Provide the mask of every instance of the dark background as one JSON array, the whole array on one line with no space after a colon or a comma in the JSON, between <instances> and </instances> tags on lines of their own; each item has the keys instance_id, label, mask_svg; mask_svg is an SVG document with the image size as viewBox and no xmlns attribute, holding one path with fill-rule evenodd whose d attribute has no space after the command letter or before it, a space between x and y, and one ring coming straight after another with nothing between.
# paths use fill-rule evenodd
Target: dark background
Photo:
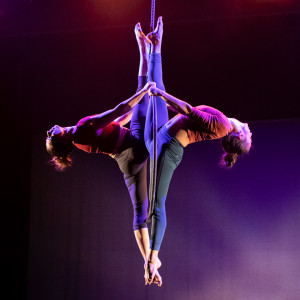
<instances>
[{"instance_id":1,"label":"dark background","mask_svg":"<svg viewBox=\"0 0 300 300\"><path fill-rule=\"evenodd\" d=\"M47 156L44 149L45 132L54 124L65 126L75 124L81 117L111 108L134 93L137 81L138 53L133 29L136 22L141 22L145 32L148 32L150 17L150 1L141 0L37 1L6 0L0 2L0 89L2 120L1 138L3 185L1 228L2 248L3 292L8 299L44 299L99 299L99 294L103 293L103 299L127 299L123 294L129 286L137 299L152 298L156 287L144 288L141 268L142 262L137 251L131 229L129 198L116 165L110 158L90 156L78 152L74 167L70 172L58 175L47 166ZM163 67L166 90L194 105L205 104L214 106L226 114L248 122L253 132L253 149L248 157L239 162L235 170L225 173L216 166L221 153L217 142L194 145L186 149L184 160L174 177L168 198L168 228L162 251L164 286L155 298L176 299L171 290L182 291L178 299L251 299L298 299L299 291L293 281L299 275L299 240L296 229L299 215L299 122L299 96L300 4L297 0L197 1L157 0L156 14L164 17ZM263 261L268 263L256 265L254 270L236 259L237 251L256 264ZM232 242L242 234L248 238L238 251ZM213 227L218 225L227 234L221 239ZM110 198L125 204L107 206ZM268 254L271 250L279 248L280 256ZM81 205L82 198L89 199L87 208ZM261 250L256 257L250 255L256 247ZM206 218L200 215L211 208ZM122 235L121 248L117 241ZM82 223L77 222L80 211ZM274 285L263 285L274 281ZM194 162L200 157L199 165Z\"/></svg>"}]
</instances>

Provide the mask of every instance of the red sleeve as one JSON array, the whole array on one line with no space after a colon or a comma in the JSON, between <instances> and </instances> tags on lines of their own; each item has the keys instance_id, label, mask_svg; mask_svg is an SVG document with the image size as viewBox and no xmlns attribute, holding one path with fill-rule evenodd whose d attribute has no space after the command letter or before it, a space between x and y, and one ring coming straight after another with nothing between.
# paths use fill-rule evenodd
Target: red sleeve
<instances>
[{"instance_id":1,"label":"red sleeve","mask_svg":"<svg viewBox=\"0 0 300 300\"><path fill-rule=\"evenodd\" d=\"M200 127L199 130L207 132L212 132L216 133L217 132L221 133L221 131L223 136L224 131L228 132L229 131L231 127L228 119L223 113L218 110L208 106L199 106L197 107L193 107L192 111L188 114L187 115L188 118L192 120Z\"/></svg>"}]
</instances>

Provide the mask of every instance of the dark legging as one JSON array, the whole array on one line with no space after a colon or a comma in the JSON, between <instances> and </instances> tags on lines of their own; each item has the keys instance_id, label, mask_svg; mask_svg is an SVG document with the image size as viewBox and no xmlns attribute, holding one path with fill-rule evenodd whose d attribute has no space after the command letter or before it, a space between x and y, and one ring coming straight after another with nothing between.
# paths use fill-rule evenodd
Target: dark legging
<instances>
[{"instance_id":1,"label":"dark legging","mask_svg":"<svg viewBox=\"0 0 300 300\"><path fill-rule=\"evenodd\" d=\"M127 149L120 153L115 158L123 174L126 186L127 186L132 202L134 215L133 220L133 229L136 230L147 227L146 223L148 211L147 176L147 159L149 155L144 143L144 131L147 108L148 108L149 98L147 93L140 102L134 107L130 125L131 133L130 137L125 141L128 145ZM147 76L138 76L138 87L137 91L141 90L147 82Z\"/></svg>"},{"instance_id":2,"label":"dark legging","mask_svg":"<svg viewBox=\"0 0 300 300\"><path fill-rule=\"evenodd\" d=\"M160 97L156 97L157 113L157 126L158 130L157 139L157 153L158 157L157 168L157 177L156 198L152 217L151 240L151 249L159 250L164 234L166 226L166 219L165 202L170 182L174 171L182 159L183 151L183 147L176 138L172 137L165 126L163 126L168 120L167 104ZM162 79L162 73L161 54L152 54L150 62L149 77L149 81L155 81L158 88L165 90ZM153 158L152 119L152 103L150 100L147 115L145 129L145 142L150 154L150 159Z\"/></svg>"},{"instance_id":3,"label":"dark legging","mask_svg":"<svg viewBox=\"0 0 300 300\"><path fill-rule=\"evenodd\" d=\"M145 146L144 137L144 132L146 132L145 125L146 115L148 114L149 98L147 93L140 102L134 107L130 125L131 132L130 141L131 146L115 157L124 176L124 179L130 195L133 207L134 214L133 221L133 228L135 230L147 227L148 207L147 180L147 159L149 155L148 151ZM156 81L157 86L164 89L162 81L161 60L161 55L152 54L148 66L148 76L150 81ZM164 101L159 98L157 108L159 112L159 126L163 125L168 119L168 112ZM147 76L138 76L138 87L137 91L141 90L147 82Z\"/></svg>"},{"instance_id":4,"label":"dark legging","mask_svg":"<svg viewBox=\"0 0 300 300\"><path fill-rule=\"evenodd\" d=\"M183 154L183 147L176 138L170 135L165 125L159 131L157 137L158 162L157 163L157 178L156 199L154 207L154 211L152 217L151 240L151 249L155 250L159 250L162 242L167 223L166 218L165 202L167 195L170 182L174 171L181 161ZM152 147L152 141L149 146ZM152 151L150 155L151 158Z\"/></svg>"}]
</instances>

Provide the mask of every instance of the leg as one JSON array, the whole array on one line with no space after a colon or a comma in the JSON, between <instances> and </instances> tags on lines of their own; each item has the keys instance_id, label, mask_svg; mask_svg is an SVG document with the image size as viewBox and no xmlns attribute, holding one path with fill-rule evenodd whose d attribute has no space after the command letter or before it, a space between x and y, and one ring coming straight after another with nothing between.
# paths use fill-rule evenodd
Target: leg
<instances>
[{"instance_id":1,"label":"leg","mask_svg":"<svg viewBox=\"0 0 300 300\"><path fill-rule=\"evenodd\" d=\"M148 206L147 181L147 161L148 153L143 144L139 143L136 139L132 138L132 147L127 149L115 157L120 169L123 174L125 183L129 192L133 208L133 227L139 248L144 258L149 250L149 239L147 226ZM147 236L144 235L146 231Z\"/></svg>"},{"instance_id":2,"label":"leg","mask_svg":"<svg viewBox=\"0 0 300 300\"><path fill-rule=\"evenodd\" d=\"M140 160L140 164L130 167L124 175L124 179L130 195L133 207L134 214L133 227L136 240L142 255L145 259L146 254L149 250L149 238L147 224L146 224L148 204L147 183L147 164L146 160L148 156L146 151L142 151L145 153L145 158ZM137 23L134 30L139 50L140 56L138 74L138 85L137 92L147 83L148 59L150 44L143 32L140 23ZM139 141L143 142L143 138L145 123L147 108L148 108L149 98L148 94L134 107L131 120L130 127L132 135ZM134 156L130 158L134 161ZM126 163L129 164L129 159Z\"/></svg>"},{"instance_id":3,"label":"leg","mask_svg":"<svg viewBox=\"0 0 300 300\"><path fill-rule=\"evenodd\" d=\"M133 147L124 151L119 155L115 157L120 169L124 175L124 180L130 195L134 212L133 223L134 234L139 248L144 260L149 257L150 249L149 235L146 221L148 216L148 205L147 182L147 161L144 159L148 157L148 152L144 145L135 139L133 137ZM158 259L157 264L157 268L161 267L161 263Z\"/></svg>"},{"instance_id":4,"label":"leg","mask_svg":"<svg viewBox=\"0 0 300 300\"><path fill-rule=\"evenodd\" d=\"M163 18L159 17L155 31L153 33L149 33L147 37L151 42L151 47L152 52L150 55L149 67L148 76L149 81L154 81L159 89L165 90L163 82L162 69L161 50L163 30L163 24L162 19ZM153 104L150 100L147 112L145 128L145 142L151 156L151 149L150 144L153 138L153 123L152 125L153 118L152 114L153 108ZM165 101L159 97L155 97L156 104L157 110L157 129L161 128L168 120L168 113L167 106Z\"/></svg>"},{"instance_id":5,"label":"leg","mask_svg":"<svg viewBox=\"0 0 300 300\"><path fill-rule=\"evenodd\" d=\"M142 31L140 23L137 23L134 29L139 49L140 57L139 69L138 74L138 86L137 91L141 90L147 82L148 59L150 44L146 37ZM149 102L149 97L147 93L140 102L133 108L133 112L131 120L130 127L133 136L134 136L139 140L143 141L144 137L144 132L146 116L148 106Z\"/></svg>"},{"instance_id":6,"label":"leg","mask_svg":"<svg viewBox=\"0 0 300 300\"><path fill-rule=\"evenodd\" d=\"M152 217L151 240L151 249L148 261L146 276L147 283L151 283L156 274L157 270L156 266L158 258L158 254L163 238L166 227L166 216L165 203L170 182L173 174L176 168L179 164L183 155L183 147L174 137L170 136L165 126L164 125L158 134L158 148L160 151L158 154L157 184L156 195L156 200Z\"/></svg>"},{"instance_id":7,"label":"leg","mask_svg":"<svg viewBox=\"0 0 300 300\"><path fill-rule=\"evenodd\" d=\"M183 154L183 147L174 137L170 136L165 126L159 131L158 144L161 150L159 154L158 164L157 179L156 200L152 219L151 238L151 249L159 251L166 227L166 217L165 204L168 191L171 179L175 170L181 161Z\"/></svg>"},{"instance_id":8,"label":"leg","mask_svg":"<svg viewBox=\"0 0 300 300\"><path fill-rule=\"evenodd\" d=\"M151 48L152 52L150 56L148 75L150 81L154 81L159 88L164 90L164 87L162 73L161 50L162 37L163 31L163 27L162 18L160 17L157 22L157 26L154 32L149 34L147 37L151 42ZM158 264L159 261L158 256L158 251L152 249L147 258L147 264L145 267L145 274L146 284L151 284L154 278L158 278L160 286L162 282L161 278L157 272ZM149 104L146 118L145 131L145 143L150 153L150 157L153 157L152 149L153 131L153 101L149 101ZM159 97L155 97L154 100L156 105L157 111L157 129L161 128L168 120L168 115L167 106L164 100ZM153 224L157 224L152 220L152 231L154 234ZM151 177L152 179L152 173L150 169ZM149 258L152 263L150 265ZM165 216L165 213L160 214ZM155 210L158 211L159 207Z\"/></svg>"},{"instance_id":9,"label":"leg","mask_svg":"<svg viewBox=\"0 0 300 300\"><path fill-rule=\"evenodd\" d=\"M118 160L118 163L124 175L124 179L130 195L133 207L134 214L133 223L134 234L139 248L144 260L148 257L150 250L149 234L146 222L148 214L147 174L147 163L148 153L144 144L144 131L146 115L149 102L149 98L148 94L134 107L130 126L131 132L135 139L135 141L131 155L128 155L123 163L123 170ZM139 49L140 59L138 77L138 85L137 92L147 83L148 60L150 44L146 37L142 31L140 23L135 25L135 33Z\"/></svg>"}]
</instances>

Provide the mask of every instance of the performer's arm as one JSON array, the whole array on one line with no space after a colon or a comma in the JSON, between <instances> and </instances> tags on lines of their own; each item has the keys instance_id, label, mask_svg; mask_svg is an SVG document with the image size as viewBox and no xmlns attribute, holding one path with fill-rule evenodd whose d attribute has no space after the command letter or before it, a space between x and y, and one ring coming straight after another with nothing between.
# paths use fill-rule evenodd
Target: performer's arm
<instances>
[{"instance_id":1,"label":"performer's arm","mask_svg":"<svg viewBox=\"0 0 300 300\"><path fill-rule=\"evenodd\" d=\"M192 106L188 103L177 98L155 87L151 88L151 89L149 94L152 95L160 96L163 100L167 102L167 104L171 106L175 111L176 112L181 114L186 115L192 111Z\"/></svg>"},{"instance_id":2,"label":"performer's arm","mask_svg":"<svg viewBox=\"0 0 300 300\"><path fill-rule=\"evenodd\" d=\"M116 119L128 113L144 96L150 89L150 88L155 86L155 83L151 82L148 82L144 87L143 89L138 92L130 98L124 101L119 104L113 109L107 111L103 113L86 117L80 120L77 126L87 125L91 125L97 128L98 129L102 128L106 126Z\"/></svg>"},{"instance_id":3,"label":"performer's arm","mask_svg":"<svg viewBox=\"0 0 300 300\"><path fill-rule=\"evenodd\" d=\"M178 111L174 109L171 105L167 104L167 106L168 110L169 110L175 113L176 115L178 112Z\"/></svg>"},{"instance_id":4,"label":"performer's arm","mask_svg":"<svg viewBox=\"0 0 300 300\"><path fill-rule=\"evenodd\" d=\"M126 125L127 123L131 121L133 110L130 110L129 112L114 120L116 122L117 122L122 126Z\"/></svg>"},{"instance_id":5,"label":"performer's arm","mask_svg":"<svg viewBox=\"0 0 300 300\"><path fill-rule=\"evenodd\" d=\"M150 90L149 94L153 94L159 96L166 101L168 105L172 106L172 107L176 112L186 116L197 123L199 127L199 129L212 132L216 132L217 131L226 134L229 129L230 131L230 125L227 117L221 112L215 108L209 107L209 112L205 108L200 110L196 109L186 102L176 98L173 96L155 87Z\"/></svg>"}]
</instances>

